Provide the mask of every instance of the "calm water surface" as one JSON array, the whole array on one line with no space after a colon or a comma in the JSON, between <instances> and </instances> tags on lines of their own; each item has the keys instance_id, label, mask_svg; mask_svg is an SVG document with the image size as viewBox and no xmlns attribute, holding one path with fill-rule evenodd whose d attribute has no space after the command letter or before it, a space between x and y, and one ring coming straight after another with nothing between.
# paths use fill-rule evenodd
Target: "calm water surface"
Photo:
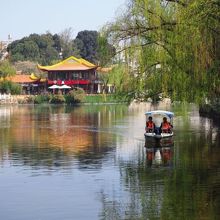
<instances>
[{"instance_id":1,"label":"calm water surface","mask_svg":"<svg viewBox=\"0 0 220 220\"><path fill-rule=\"evenodd\" d=\"M60 107L44 106L0 106L0 220L40 220L105 219L220 219L220 140L219 129L210 119L199 117L197 109L193 106L163 106L135 105L131 106L119 105L106 105L102 106ZM160 143L146 142L143 135L144 131L145 111L156 108L174 111L176 116L174 121L175 129L175 136L171 139Z\"/></svg>"}]
</instances>

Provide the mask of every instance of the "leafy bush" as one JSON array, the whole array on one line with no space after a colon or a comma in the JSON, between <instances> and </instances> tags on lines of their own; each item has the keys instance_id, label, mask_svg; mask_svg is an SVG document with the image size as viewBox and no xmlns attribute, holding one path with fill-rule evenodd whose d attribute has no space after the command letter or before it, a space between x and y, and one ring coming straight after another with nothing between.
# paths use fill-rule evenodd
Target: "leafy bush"
<instances>
[{"instance_id":1,"label":"leafy bush","mask_svg":"<svg viewBox=\"0 0 220 220\"><path fill-rule=\"evenodd\" d=\"M51 97L50 95L38 95L34 97L34 102L35 104L48 103L50 101Z\"/></svg>"},{"instance_id":2,"label":"leafy bush","mask_svg":"<svg viewBox=\"0 0 220 220\"><path fill-rule=\"evenodd\" d=\"M12 82L7 80L2 80L4 81L0 82L0 91L4 93L11 93L12 95L21 94L22 90L22 89L21 85Z\"/></svg>"},{"instance_id":3,"label":"leafy bush","mask_svg":"<svg viewBox=\"0 0 220 220\"><path fill-rule=\"evenodd\" d=\"M17 100L19 104L33 104L34 102L34 96L24 96L26 97L21 98L23 97L18 98Z\"/></svg>"},{"instance_id":4,"label":"leafy bush","mask_svg":"<svg viewBox=\"0 0 220 220\"><path fill-rule=\"evenodd\" d=\"M85 99L85 95L86 95L84 90L80 88L75 88L75 89L70 91L65 97L66 103L70 104L79 103L83 101Z\"/></svg>"},{"instance_id":5,"label":"leafy bush","mask_svg":"<svg viewBox=\"0 0 220 220\"><path fill-rule=\"evenodd\" d=\"M65 102L65 99L63 95L61 94L57 94L59 95L55 95L51 96L50 100L49 101L50 103L55 104L61 104Z\"/></svg>"},{"instance_id":6,"label":"leafy bush","mask_svg":"<svg viewBox=\"0 0 220 220\"><path fill-rule=\"evenodd\" d=\"M17 99L18 104L27 104L27 103L25 99Z\"/></svg>"}]
</instances>

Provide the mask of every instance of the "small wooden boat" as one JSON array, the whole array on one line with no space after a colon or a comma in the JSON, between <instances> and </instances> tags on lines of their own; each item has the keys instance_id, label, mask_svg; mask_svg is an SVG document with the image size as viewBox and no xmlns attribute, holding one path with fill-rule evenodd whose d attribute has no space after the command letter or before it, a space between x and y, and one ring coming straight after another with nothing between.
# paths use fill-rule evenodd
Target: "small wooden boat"
<instances>
[{"instance_id":1,"label":"small wooden boat","mask_svg":"<svg viewBox=\"0 0 220 220\"><path fill-rule=\"evenodd\" d=\"M145 134L144 134L146 138L153 138L158 139L165 138L169 138L173 136L173 128L172 130L173 125L173 121L174 113L172 112L161 110L158 110L154 111L150 111L145 113L146 117L146 122L150 116L153 118L153 121L155 125L155 127L153 131L147 131L147 129L144 130L146 130ZM168 122L171 126L171 128L165 132L162 130L160 126L163 119L164 118L166 118Z\"/></svg>"}]
</instances>

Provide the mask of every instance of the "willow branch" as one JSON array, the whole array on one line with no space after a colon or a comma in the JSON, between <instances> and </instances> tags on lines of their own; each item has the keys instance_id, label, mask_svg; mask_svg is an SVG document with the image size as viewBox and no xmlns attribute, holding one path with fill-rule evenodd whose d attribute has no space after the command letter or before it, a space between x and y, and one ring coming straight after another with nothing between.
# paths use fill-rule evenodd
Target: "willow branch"
<instances>
[{"instance_id":1,"label":"willow branch","mask_svg":"<svg viewBox=\"0 0 220 220\"><path fill-rule=\"evenodd\" d=\"M188 6L187 5L186 3L179 0L166 0L167 2L171 2L179 4L184 7Z\"/></svg>"}]
</instances>

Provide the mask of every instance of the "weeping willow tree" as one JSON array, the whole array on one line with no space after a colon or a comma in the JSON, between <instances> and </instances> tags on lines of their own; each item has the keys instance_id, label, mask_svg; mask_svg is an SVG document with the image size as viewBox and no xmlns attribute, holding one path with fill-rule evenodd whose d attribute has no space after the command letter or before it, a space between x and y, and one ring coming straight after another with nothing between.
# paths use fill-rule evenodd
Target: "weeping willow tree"
<instances>
[{"instance_id":1,"label":"weeping willow tree","mask_svg":"<svg viewBox=\"0 0 220 220\"><path fill-rule=\"evenodd\" d=\"M104 30L110 41L117 45L117 49L122 61L126 64L126 68L132 78L131 88L135 94L141 97L152 97L161 94L174 100L182 100L201 103L208 99L212 99L220 94L219 62L220 58L219 45L220 39L219 35L220 29L220 1L216 0L128 0L127 7L123 14L113 22L106 25Z\"/></svg>"}]
</instances>

